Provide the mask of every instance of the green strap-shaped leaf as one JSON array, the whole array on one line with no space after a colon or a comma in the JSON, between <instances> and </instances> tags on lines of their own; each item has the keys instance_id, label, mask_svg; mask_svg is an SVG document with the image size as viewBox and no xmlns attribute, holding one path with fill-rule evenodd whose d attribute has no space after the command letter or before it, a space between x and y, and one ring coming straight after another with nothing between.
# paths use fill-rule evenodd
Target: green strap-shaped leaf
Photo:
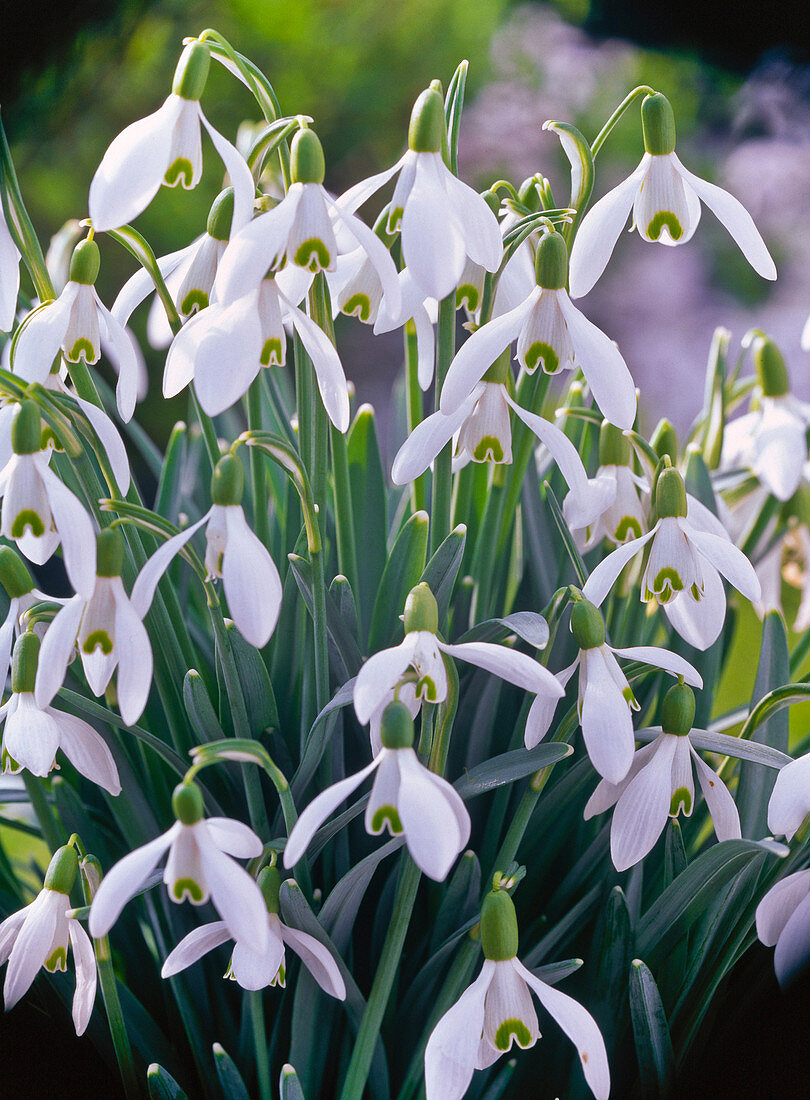
<instances>
[{"instance_id":1,"label":"green strap-shaped leaf","mask_svg":"<svg viewBox=\"0 0 810 1100\"><path fill-rule=\"evenodd\" d=\"M364 404L358 411L347 435L347 452L351 493L351 506L359 589L355 594L359 605L361 620L368 631L377 592L386 566L387 518L385 477L377 438L374 409Z\"/></svg>"},{"instance_id":2,"label":"green strap-shaped leaf","mask_svg":"<svg viewBox=\"0 0 810 1100\"><path fill-rule=\"evenodd\" d=\"M260 653L252 646L246 642L233 624L227 626L234 659L244 695L251 730L256 737L269 728L279 729L279 719L273 687L266 667Z\"/></svg>"},{"instance_id":3,"label":"green strap-shaped leaf","mask_svg":"<svg viewBox=\"0 0 810 1100\"><path fill-rule=\"evenodd\" d=\"M182 479L186 469L188 431L185 423L179 421L173 428L166 448L165 459L161 469L154 509L159 515L176 517L180 506L182 490Z\"/></svg>"},{"instance_id":4,"label":"green strap-shaped leaf","mask_svg":"<svg viewBox=\"0 0 810 1100\"><path fill-rule=\"evenodd\" d=\"M573 749L569 744L551 743L542 744L530 750L518 749L499 755L469 770L464 777L453 784L462 798L468 799L530 775L543 768L556 763L572 754Z\"/></svg>"},{"instance_id":5,"label":"green strap-shaped leaf","mask_svg":"<svg viewBox=\"0 0 810 1100\"><path fill-rule=\"evenodd\" d=\"M159 1063L152 1063L147 1070L146 1079L150 1100L188 1100L187 1095L168 1072Z\"/></svg>"},{"instance_id":6,"label":"green strap-shaped leaf","mask_svg":"<svg viewBox=\"0 0 810 1100\"><path fill-rule=\"evenodd\" d=\"M549 641L549 629L548 624L543 616L536 612L523 611L514 613L502 618L492 618L477 624L459 638L457 642L482 641L499 641L504 637L513 633L537 649L543 649Z\"/></svg>"},{"instance_id":7,"label":"green strap-shaped leaf","mask_svg":"<svg viewBox=\"0 0 810 1100\"><path fill-rule=\"evenodd\" d=\"M444 622L450 602L456 579L463 557L466 540L466 526L462 524L454 529L440 545L427 564L419 580L428 584L438 604L440 625Z\"/></svg>"},{"instance_id":8,"label":"green strap-shaped leaf","mask_svg":"<svg viewBox=\"0 0 810 1100\"><path fill-rule=\"evenodd\" d=\"M403 635L400 619L409 592L419 581L425 566L428 543L429 519L426 512L420 511L411 516L398 535L384 569L375 600L369 636L369 652L374 652L393 644Z\"/></svg>"},{"instance_id":9,"label":"green strap-shaped leaf","mask_svg":"<svg viewBox=\"0 0 810 1100\"><path fill-rule=\"evenodd\" d=\"M279 1081L279 1100L306 1100L305 1095L293 1065L285 1064L282 1068Z\"/></svg>"},{"instance_id":10,"label":"green strap-shaped leaf","mask_svg":"<svg viewBox=\"0 0 810 1100\"><path fill-rule=\"evenodd\" d=\"M330 660L336 679L345 681L356 674L360 667L362 660L356 640L350 631L350 624L340 613L329 591L326 596L326 620ZM292 553L288 558L293 575L310 613L313 611L313 577L311 564L305 559Z\"/></svg>"},{"instance_id":11,"label":"green strap-shaped leaf","mask_svg":"<svg viewBox=\"0 0 810 1100\"><path fill-rule=\"evenodd\" d=\"M671 1095L674 1082L675 1066L674 1053L667 1020L655 980L650 970L642 960L636 959L631 963L629 977L629 1003L638 1064L642 1095L647 1098L665 1098Z\"/></svg>"},{"instance_id":12,"label":"green strap-shaped leaf","mask_svg":"<svg viewBox=\"0 0 810 1100\"><path fill-rule=\"evenodd\" d=\"M632 951L632 932L630 916L624 892L616 885L610 892L600 914L595 932L591 954L594 998L590 1008L601 1029L609 1052L613 1049L618 1030L622 1022L624 998Z\"/></svg>"},{"instance_id":13,"label":"green strap-shaped leaf","mask_svg":"<svg viewBox=\"0 0 810 1100\"><path fill-rule=\"evenodd\" d=\"M247 1088L237 1067L233 1060L219 1043L214 1043L212 1048L217 1075L224 1100L250 1100Z\"/></svg>"},{"instance_id":14,"label":"green strap-shaped leaf","mask_svg":"<svg viewBox=\"0 0 810 1100\"><path fill-rule=\"evenodd\" d=\"M472 851L465 851L458 861L448 881L446 889L434 921L430 941L430 953L435 952L447 937L461 924L472 917L478 910L481 894L481 869L477 855Z\"/></svg>"},{"instance_id":15,"label":"green strap-shaped leaf","mask_svg":"<svg viewBox=\"0 0 810 1100\"><path fill-rule=\"evenodd\" d=\"M213 741L225 738L225 734L220 724L201 676L197 670L191 669L186 674L183 684L183 699L187 715L194 731L196 740Z\"/></svg>"}]
</instances>

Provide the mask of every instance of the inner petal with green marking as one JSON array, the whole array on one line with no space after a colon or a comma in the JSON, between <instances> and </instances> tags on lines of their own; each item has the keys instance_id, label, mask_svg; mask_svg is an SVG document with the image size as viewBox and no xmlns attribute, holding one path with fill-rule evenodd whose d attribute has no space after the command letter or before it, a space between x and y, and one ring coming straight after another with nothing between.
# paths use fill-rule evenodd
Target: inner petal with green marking
<instances>
[{"instance_id":1,"label":"inner petal with green marking","mask_svg":"<svg viewBox=\"0 0 810 1100\"><path fill-rule=\"evenodd\" d=\"M371 825L371 831L375 834L382 832L383 828L387 827L392 836L402 833L403 827L396 807L389 805L381 805L375 812L372 818Z\"/></svg>"},{"instance_id":2,"label":"inner petal with green marking","mask_svg":"<svg viewBox=\"0 0 810 1100\"><path fill-rule=\"evenodd\" d=\"M188 158L183 157L179 157L168 167L164 176L164 183L170 187L174 187L180 184L186 189L190 189L193 185L193 167Z\"/></svg>"},{"instance_id":3,"label":"inner petal with green marking","mask_svg":"<svg viewBox=\"0 0 810 1100\"><path fill-rule=\"evenodd\" d=\"M106 630L100 629L88 635L83 644L82 648L84 653L91 654L99 647L104 654L110 654L113 648L113 644L109 634Z\"/></svg>"},{"instance_id":4,"label":"inner petal with green marking","mask_svg":"<svg viewBox=\"0 0 810 1100\"><path fill-rule=\"evenodd\" d=\"M501 441L497 438L490 435L482 437L477 444L473 452L473 459L477 462L493 461L499 463L503 461L504 455L504 451Z\"/></svg>"},{"instance_id":5,"label":"inner petal with green marking","mask_svg":"<svg viewBox=\"0 0 810 1100\"><path fill-rule=\"evenodd\" d=\"M672 795L669 813L676 818L681 811L687 816L691 815L692 803L692 796L688 789L679 786Z\"/></svg>"},{"instance_id":6,"label":"inner petal with green marking","mask_svg":"<svg viewBox=\"0 0 810 1100\"><path fill-rule=\"evenodd\" d=\"M96 362L99 356L98 351L94 347L90 340L85 337L81 337L76 340L71 349L65 349L65 357L70 361L76 363L82 358L88 363Z\"/></svg>"},{"instance_id":7,"label":"inner petal with green marking","mask_svg":"<svg viewBox=\"0 0 810 1100\"><path fill-rule=\"evenodd\" d=\"M296 265L306 268L314 273L329 267L331 258L328 248L324 242L316 238L311 238L300 243L296 250L293 258Z\"/></svg>"},{"instance_id":8,"label":"inner petal with green marking","mask_svg":"<svg viewBox=\"0 0 810 1100\"><path fill-rule=\"evenodd\" d=\"M615 528L614 535L615 541L622 543L640 537L642 533L641 525L636 517L632 516L624 516Z\"/></svg>"},{"instance_id":9,"label":"inner petal with green marking","mask_svg":"<svg viewBox=\"0 0 810 1100\"><path fill-rule=\"evenodd\" d=\"M369 321L371 317L371 303L368 295L360 292L356 292L343 305L342 312L349 316L357 316L361 321L365 323Z\"/></svg>"},{"instance_id":10,"label":"inner petal with green marking","mask_svg":"<svg viewBox=\"0 0 810 1100\"><path fill-rule=\"evenodd\" d=\"M207 293L201 289L195 288L188 291L180 304L180 311L183 316L189 316L193 313L206 308L209 304L209 297Z\"/></svg>"},{"instance_id":11,"label":"inner petal with green marking","mask_svg":"<svg viewBox=\"0 0 810 1100\"><path fill-rule=\"evenodd\" d=\"M660 237L663 230L667 229L672 240L679 240L683 234L683 229L676 215L669 211L662 210L657 212L647 226L647 234L652 240L657 241Z\"/></svg>"},{"instance_id":12,"label":"inner petal with green marking","mask_svg":"<svg viewBox=\"0 0 810 1100\"><path fill-rule=\"evenodd\" d=\"M260 360L262 366L268 367L273 365L278 366L284 366L284 351L281 340L275 336L265 341L261 351Z\"/></svg>"},{"instance_id":13,"label":"inner petal with green marking","mask_svg":"<svg viewBox=\"0 0 810 1100\"><path fill-rule=\"evenodd\" d=\"M201 904L204 897L204 892L201 886L197 882L190 878L179 878L171 885L171 894L174 900L181 902L186 896L194 904Z\"/></svg>"},{"instance_id":14,"label":"inner petal with green marking","mask_svg":"<svg viewBox=\"0 0 810 1100\"><path fill-rule=\"evenodd\" d=\"M529 346L525 353L524 359L526 370L531 374L540 364L546 374L555 374L560 368L560 361L557 352L547 342L537 341Z\"/></svg>"},{"instance_id":15,"label":"inner petal with green marking","mask_svg":"<svg viewBox=\"0 0 810 1100\"><path fill-rule=\"evenodd\" d=\"M499 1051L507 1051L511 1048L513 1038L521 1048L525 1049L533 1045L530 1031L523 1020L512 1018L503 1021L499 1026L495 1034L495 1045Z\"/></svg>"},{"instance_id":16,"label":"inner petal with green marking","mask_svg":"<svg viewBox=\"0 0 810 1100\"><path fill-rule=\"evenodd\" d=\"M30 509L24 509L18 513L13 522L11 529L11 537L14 539L22 538L26 531L26 529L30 529L31 533L34 537L41 537L45 532L45 523L38 513Z\"/></svg>"},{"instance_id":17,"label":"inner petal with green marking","mask_svg":"<svg viewBox=\"0 0 810 1100\"><path fill-rule=\"evenodd\" d=\"M683 590L683 581L675 569L671 565L661 569L654 579L653 586L653 590L659 601L664 604L673 599L675 595Z\"/></svg>"},{"instance_id":18,"label":"inner petal with green marking","mask_svg":"<svg viewBox=\"0 0 810 1100\"><path fill-rule=\"evenodd\" d=\"M429 702L437 702L438 694L436 683L430 676L423 675L418 678L416 685L416 697L425 699Z\"/></svg>"}]
</instances>

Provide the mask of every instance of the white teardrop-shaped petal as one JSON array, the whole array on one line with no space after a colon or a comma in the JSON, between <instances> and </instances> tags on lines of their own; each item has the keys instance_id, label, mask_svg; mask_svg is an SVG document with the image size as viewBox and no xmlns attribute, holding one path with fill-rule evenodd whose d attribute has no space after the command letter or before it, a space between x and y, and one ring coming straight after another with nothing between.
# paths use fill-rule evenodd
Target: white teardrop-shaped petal
<instances>
[{"instance_id":1,"label":"white teardrop-shaped petal","mask_svg":"<svg viewBox=\"0 0 810 1100\"><path fill-rule=\"evenodd\" d=\"M217 921L195 928L180 941L167 957L161 970L161 977L165 979L172 977L197 961L212 950L228 941L232 937L224 921Z\"/></svg>"},{"instance_id":2,"label":"white teardrop-shaped petal","mask_svg":"<svg viewBox=\"0 0 810 1100\"><path fill-rule=\"evenodd\" d=\"M342 780L328 788L316 797L305 809L299 817L288 838L284 852L284 866L289 869L300 860L318 828L331 814L363 781L378 765L380 761L379 756L359 772Z\"/></svg>"},{"instance_id":3,"label":"white teardrop-shaped petal","mask_svg":"<svg viewBox=\"0 0 810 1100\"><path fill-rule=\"evenodd\" d=\"M302 931L281 924L281 935L285 943L292 948L324 991L339 1000L345 1000L346 994L345 984L337 964L329 950L314 937Z\"/></svg>"},{"instance_id":4,"label":"white teardrop-shaped petal","mask_svg":"<svg viewBox=\"0 0 810 1100\"><path fill-rule=\"evenodd\" d=\"M806 754L781 768L777 775L768 808L768 827L776 835L785 835L789 843L810 811L810 754Z\"/></svg>"},{"instance_id":5,"label":"white teardrop-shaped petal","mask_svg":"<svg viewBox=\"0 0 810 1100\"><path fill-rule=\"evenodd\" d=\"M88 723L77 717L48 707L46 713L57 722L59 733L59 743L61 750L79 772L114 796L120 793L121 785L114 759L105 741Z\"/></svg>"},{"instance_id":6,"label":"white teardrop-shaped petal","mask_svg":"<svg viewBox=\"0 0 810 1100\"><path fill-rule=\"evenodd\" d=\"M464 992L455 1004L442 1016L430 1036L425 1051L425 1081L427 1100L462 1100L472 1079L484 1022L485 1000L495 969L495 963L486 959L479 977Z\"/></svg>"},{"instance_id":7,"label":"white teardrop-shaped petal","mask_svg":"<svg viewBox=\"0 0 810 1100\"><path fill-rule=\"evenodd\" d=\"M92 942L80 922L75 919L69 919L69 934L76 976L76 984L72 1007L72 1016L77 1037L82 1035L86 1029L91 1017L95 998L97 981L96 960Z\"/></svg>"},{"instance_id":8,"label":"white teardrop-shaped petal","mask_svg":"<svg viewBox=\"0 0 810 1100\"><path fill-rule=\"evenodd\" d=\"M672 735L662 738L652 758L628 785L616 804L611 829L611 855L617 870L623 871L634 865L650 852L664 828L668 817L672 795L671 770L678 739Z\"/></svg>"},{"instance_id":9,"label":"white teardrop-shaped petal","mask_svg":"<svg viewBox=\"0 0 810 1100\"><path fill-rule=\"evenodd\" d=\"M418 632L410 632L399 646L383 650L371 656L362 666L355 681L353 701L358 720L362 724L366 724L387 693L393 690L402 675L411 663L418 640Z\"/></svg>"},{"instance_id":10,"label":"white teardrop-shaped petal","mask_svg":"<svg viewBox=\"0 0 810 1100\"><path fill-rule=\"evenodd\" d=\"M798 906L810 893L810 870L803 870L791 874L774 884L758 904L756 912L756 925L758 938L765 946L775 946L788 920Z\"/></svg>"},{"instance_id":11,"label":"white teardrop-shaped petal","mask_svg":"<svg viewBox=\"0 0 810 1100\"><path fill-rule=\"evenodd\" d=\"M92 902L88 926L91 936L98 938L105 936L115 922L124 906L140 889L163 855L167 851L181 827L177 821L167 832L125 856L104 876Z\"/></svg>"}]
</instances>

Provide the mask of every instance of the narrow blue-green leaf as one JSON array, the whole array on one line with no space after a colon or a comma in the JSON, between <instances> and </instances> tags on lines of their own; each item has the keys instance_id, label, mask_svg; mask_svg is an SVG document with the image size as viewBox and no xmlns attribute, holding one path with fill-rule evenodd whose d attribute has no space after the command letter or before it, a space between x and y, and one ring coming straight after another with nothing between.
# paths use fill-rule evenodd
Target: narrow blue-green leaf
<instances>
[{"instance_id":1,"label":"narrow blue-green leaf","mask_svg":"<svg viewBox=\"0 0 810 1100\"><path fill-rule=\"evenodd\" d=\"M664 886L669 886L687 867L687 859L681 826L678 818L669 818L666 829L664 868Z\"/></svg>"},{"instance_id":2,"label":"narrow blue-green leaf","mask_svg":"<svg viewBox=\"0 0 810 1100\"><path fill-rule=\"evenodd\" d=\"M583 960L578 958L571 958L533 968L532 973L548 985L555 985L579 970L583 965Z\"/></svg>"},{"instance_id":3,"label":"narrow blue-green leaf","mask_svg":"<svg viewBox=\"0 0 810 1100\"><path fill-rule=\"evenodd\" d=\"M589 919L591 910L598 902L603 890L599 885L595 886L562 917L523 958L524 963L529 969L539 964L560 945L569 941L577 935L585 921Z\"/></svg>"},{"instance_id":4,"label":"narrow blue-green leaf","mask_svg":"<svg viewBox=\"0 0 810 1100\"><path fill-rule=\"evenodd\" d=\"M401 616L409 592L419 581L425 566L428 543L429 521L427 513L420 511L411 516L398 535L384 569L375 600L369 636L369 652L373 653L394 643L402 634Z\"/></svg>"},{"instance_id":5,"label":"narrow blue-green leaf","mask_svg":"<svg viewBox=\"0 0 810 1100\"><path fill-rule=\"evenodd\" d=\"M456 781L454 786L462 798L468 799L530 775L543 768L556 763L572 754L573 749L570 745L551 742L547 744L541 744L530 750L518 749L497 756L467 771L464 777Z\"/></svg>"},{"instance_id":6,"label":"narrow blue-green leaf","mask_svg":"<svg viewBox=\"0 0 810 1100\"><path fill-rule=\"evenodd\" d=\"M477 855L472 851L465 851L458 861L448 881L444 895L433 923L429 950L434 953L443 942L460 924L469 919L479 907L481 894L481 869Z\"/></svg>"},{"instance_id":7,"label":"narrow blue-green leaf","mask_svg":"<svg viewBox=\"0 0 810 1100\"><path fill-rule=\"evenodd\" d=\"M247 1088L237 1067L233 1060L219 1043L214 1043L212 1048L217 1075L224 1100L250 1100Z\"/></svg>"},{"instance_id":8,"label":"narrow blue-green leaf","mask_svg":"<svg viewBox=\"0 0 810 1100\"><path fill-rule=\"evenodd\" d=\"M762 766L778 770L791 761L791 756L774 747L740 737L702 729L693 729L689 735L690 741L696 748L726 756L730 756ZM649 743L661 734L661 727L647 727L635 732L636 739L642 743Z\"/></svg>"},{"instance_id":9,"label":"narrow blue-green leaf","mask_svg":"<svg viewBox=\"0 0 810 1100\"><path fill-rule=\"evenodd\" d=\"M152 1063L147 1070L146 1078L150 1100L188 1100L187 1095L170 1074L161 1066L157 1063Z\"/></svg>"},{"instance_id":10,"label":"narrow blue-green leaf","mask_svg":"<svg viewBox=\"0 0 810 1100\"><path fill-rule=\"evenodd\" d=\"M227 628L230 637L232 652L243 691L252 733L254 737L258 737L269 728L279 729L279 719L274 692L267 669L259 652L242 638L235 625L231 624Z\"/></svg>"},{"instance_id":11,"label":"narrow blue-green leaf","mask_svg":"<svg viewBox=\"0 0 810 1100\"><path fill-rule=\"evenodd\" d=\"M334 603L339 619L346 627L349 633L356 641L358 636L357 609L354 595L349 579L341 574L333 578L328 590L329 596Z\"/></svg>"},{"instance_id":12,"label":"narrow blue-green leaf","mask_svg":"<svg viewBox=\"0 0 810 1100\"><path fill-rule=\"evenodd\" d=\"M650 970L642 960L636 959L631 963L629 981L629 1003L643 1097L662 1098L670 1096L674 1081L675 1065L674 1053L667 1020L655 980Z\"/></svg>"},{"instance_id":13,"label":"narrow blue-green leaf","mask_svg":"<svg viewBox=\"0 0 810 1100\"><path fill-rule=\"evenodd\" d=\"M186 472L187 440L188 433L186 424L182 421L175 424L166 447L166 453L161 469L154 509L159 514L173 520L177 517L182 495L182 480Z\"/></svg>"},{"instance_id":14,"label":"narrow blue-green leaf","mask_svg":"<svg viewBox=\"0 0 810 1100\"><path fill-rule=\"evenodd\" d=\"M327 747L338 710L352 703L355 679L353 678L341 686L330 701L316 717L307 735L304 752L300 764L293 777L291 784L294 796L298 797L314 773Z\"/></svg>"},{"instance_id":15,"label":"narrow blue-green leaf","mask_svg":"<svg viewBox=\"0 0 810 1100\"><path fill-rule=\"evenodd\" d=\"M326 617L330 662L337 678L344 681L356 674L362 662L362 658L355 638L337 608L331 594L326 592ZM297 585L311 614L313 609L313 576L311 562L295 554L290 554L288 560Z\"/></svg>"},{"instance_id":16,"label":"narrow blue-green leaf","mask_svg":"<svg viewBox=\"0 0 810 1100\"><path fill-rule=\"evenodd\" d=\"M185 676L183 684L183 698L186 712L195 735L197 741L214 741L224 739L225 735L219 722L200 673L194 669L190 669Z\"/></svg>"},{"instance_id":17,"label":"narrow blue-green leaf","mask_svg":"<svg viewBox=\"0 0 810 1100\"><path fill-rule=\"evenodd\" d=\"M598 920L592 947L594 1000L592 1011L600 1024L608 1049L612 1049L622 1007L632 953L632 932L630 915L624 892L616 885L610 892Z\"/></svg>"},{"instance_id":18,"label":"narrow blue-green leaf","mask_svg":"<svg viewBox=\"0 0 810 1100\"><path fill-rule=\"evenodd\" d=\"M751 701L751 710L768 692L789 682L789 651L787 635L781 613L772 610L764 617L759 661ZM753 838L765 836L769 831L767 824L767 807L776 779L774 772L750 763L741 763L736 796L743 836ZM759 743L787 755L789 732L789 714L783 709L759 725L752 733L751 743Z\"/></svg>"},{"instance_id":19,"label":"narrow blue-green leaf","mask_svg":"<svg viewBox=\"0 0 810 1100\"><path fill-rule=\"evenodd\" d=\"M428 584L436 599L439 609L439 623L443 622L447 613L456 579L463 557L466 540L466 526L460 523L447 537L438 548L427 564L419 580Z\"/></svg>"},{"instance_id":20,"label":"narrow blue-green leaf","mask_svg":"<svg viewBox=\"0 0 810 1100\"><path fill-rule=\"evenodd\" d=\"M538 650L547 646L549 635L548 623L538 612L522 611L513 613L505 617L489 619L477 624L458 639L459 642L478 641L499 641L513 633Z\"/></svg>"},{"instance_id":21,"label":"narrow blue-green leaf","mask_svg":"<svg viewBox=\"0 0 810 1100\"><path fill-rule=\"evenodd\" d=\"M335 886L320 911L319 918L324 928L329 934L338 950L343 951L348 946L358 911L375 872L385 858L402 846L402 840L394 838L356 863Z\"/></svg>"},{"instance_id":22,"label":"narrow blue-green leaf","mask_svg":"<svg viewBox=\"0 0 810 1100\"><path fill-rule=\"evenodd\" d=\"M387 536L388 535L385 478L377 438L374 409L369 405L363 405L358 411L347 437L347 450L358 573L358 590L355 594L361 610L361 618L368 630L376 596L385 569Z\"/></svg>"},{"instance_id":23,"label":"narrow blue-green leaf","mask_svg":"<svg viewBox=\"0 0 810 1100\"><path fill-rule=\"evenodd\" d=\"M699 448L696 444L690 444L686 451L686 470L684 479L687 491L714 514L717 514L717 505L709 471Z\"/></svg>"},{"instance_id":24,"label":"narrow blue-green leaf","mask_svg":"<svg viewBox=\"0 0 810 1100\"><path fill-rule=\"evenodd\" d=\"M573 567L580 587L584 586L588 577L588 572L580 555L563 515L561 508L549 483L545 481L544 486L545 498L561 540Z\"/></svg>"},{"instance_id":25,"label":"narrow blue-green leaf","mask_svg":"<svg viewBox=\"0 0 810 1100\"><path fill-rule=\"evenodd\" d=\"M279 1081L279 1100L306 1100L304 1092L302 1088L296 1072L293 1066L289 1064L285 1064L282 1068Z\"/></svg>"}]
</instances>

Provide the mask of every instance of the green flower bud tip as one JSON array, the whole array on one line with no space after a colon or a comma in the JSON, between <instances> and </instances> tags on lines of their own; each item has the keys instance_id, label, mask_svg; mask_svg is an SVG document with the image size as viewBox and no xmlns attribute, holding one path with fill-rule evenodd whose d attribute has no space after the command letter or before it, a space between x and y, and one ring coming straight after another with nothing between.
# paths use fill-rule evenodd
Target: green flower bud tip
<instances>
[{"instance_id":1,"label":"green flower bud tip","mask_svg":"<svg viewBox=\"0 0 810 1100\"><path fill-rule=\"evenodd\" d=\"M100 254L98 246L95 241L88 238L78 243L72 253L69 274L70 280L76 283L87 285L93 285L96 281L100 266Z\"/></svg>"},{"instance_id":2,"label":"green flower bud tip","mask_svg":"<svg viewBox=\"0 0 810 1100\"><path fill-rule=\"evenodd\" d=\"M393 701L385 709L382 716L380 733L382 745L387 749L395 750L408 748L412 747L414 739L414 722L406 706L398 701Z\"/></svg>"},{"instance_id":3,"label":"green flower bud tip","mask_svg":"<svg viewBox=\"0 0 810 1100\"><path fill-rule=\"evenodd\" d=\"M312 129L307 128L298 130L293 137L291 144L291 179L293 183L313 183L322 184L325 176L325 161L321 143L317 135Z\"/></svg>"},{"instance_id":4,"label":"green flower bud tip","mask_svg":"<svg viewBox=\"0 0 810 1100\"><path fill-rule=\"evenodd\" d=\"M260 871L257 882L265 902L269 914L279 914L279 894L281 883L281 876L278 869L275 865L265 867Z\"/></svg>"},{"instance_id":5,"label":"green flower bud tip","mask_svg":"<svg viewBox=\"0 0 810 1100\"><path fill-rule=\"evenodd\" d=\"M509 894L505 890L494 889L485 897L481 911L480 931L482 948L486 959L494 961L505 961L516 957L518 949L518 928L514 904Z\"/></svg>"},{"instance_id":6,"label":"green flower bud tip","mask_svg":"<svg viewBox=\"0 0 810 1100\"><path fill-rule=\"evenodd\" d=\"M32 632L26 632L20 636L15 644L12 661L11 684L12 692L16 694L23 693L33 693L35 686L40 646L40 641L37 635Z\"/></svg>"},{"instance_id":7,"label":"green flower bud tip","mask_svg":"<svg viewBox=\"0 0 810 1100\"><path fill-rule=\"evenodd\" d=\"M213 472L211 483L211 495L214 504L227 506L240 505L244 489L244 471L241 461L237 456L228 454L219 460Z\"/></svg>"},{"instance_id":8,"label":"green flower bud tip","mask_svg":"<svg viewBox=\"0 0 810 1100\"><path fill-rule=\"evenodd\" d=\"M203 799L199 786L193 783L180 783L174 790L172 797L172 808L176 818L184 825L190 826L199 822L204 817Z\"/></svg>"},{"instance_id":9,"label":"green flower bud tip","mask_svg":"<svg viewBox=\"0 0 810 1100\"><path fill-rule=\"evenodd\" d=\"M677 461L678 451L677 436L673 425L668 419L662 418L656 427L650 440L651 446L660 459L668 454L672 462Z\"/></svg>"},{"instance_id":10,"label":"green flower bud tip","mask_svg":"<svg viewBox=\"0 0 810 1100\"><path fill-rule=\"evenodd\" d=\"M0 548L0 581L11 599L17 598L30 592L34 587L34 582L24 562L10 547L4 546Z\"/></svg>"},{"instance_id":11,"label":"green flower bud tip","mask_svg":"<svg viewBox=\"0 0 810 1100\"><path fill-rule=\"evenodd\" d=\"M691 731L696 709L694 692L690 686L684 683L677 683L670 688L664 697L661 707L661 725L664 733L680 736L685 736Z\"/></svg>"},{"instance_id":12,"label":"green flower bud tip","mask_svg":"<svg viewBox=\"0 0 810 1100\"><path fill-rule=\"evenodd\" d=\"M17 455L38 453L41 449L42 429L40 412L38 406L33 400L27 399L22 401L12 421L11 434L12 449Z\"/></svg>"},{"instance_id":13,"label":"green flower bud tip","mask_svg":"<svg viewBox=\"0 0 810 1100\"><path fill-rule=\"evenodd\" d=\"M657 480L655 494L655 507L658 518L685 517L687 513L686 495L685 484L679 472L673 467L663 469Z\"/></svg>"},{"instance_id":14,"label":"green flower bud tip","mask_svg":"<svg viewBox=\"0 0 810 1100\"><path fill-rule=\"evenodd\" d=\"M674 114L669 100L663 94L657 93L644 98L642 103L641 112L644 146L647 153L654 155L666 155L674 152L676 141L676 132Z\"/></svg>"},{"instance_id":15,"label":"green flower bud tip","mask_svg":"<svg viewBox=\"0 0 810 1100\"><path fill-rule=\"evenodd\" d=\"M437 153L441 151L445 132L444 104L441 95L435 89L429 88L422 92L415 102L411 115L408 139L409 149L415 152Z\"/></svg>"},{"instance_id":16,"label":"green flower bud tip","mask_svg":"<svg viewBox=\"0 0 810 1100\"><path fill-rule=\"evenodd\" d=\"M204 43L196 41L186 46L178 62L173 79L172 92L177 95L188 100L199 100L204 90L210 66L210 52L208 46Z\"/></svg>"},{"instance_id":17,"label":"green flower bud tip","mask_svg":"<svg viewBox=\"0 0 810 1100\"><path fill-rule=\"evenodd\" d=\"M784 360L779 350L773 341L768 336L757 336L754 340L752 346L752 353L754 364L763 395L767 397L778 397L786 395L789 391L788 376Z\"/></svg>"},{"instance_id":18,"label":"green flower bud tip","mask_svg":"<svg viewBox=\"0 0 810 1100\"><path fill-rule=\"evenodd\" d=\"M216 198L210 209L207 222L207 234L218 241L229 241L234 205L234 193L232 188L226 188Z\"/></svg>"},{"instance_id":19,"label":"green flower bud tip","mask_svg":"<svg viewBox=\"0 0 810 1100\"><path fill-rule=\"evenodd\" d=\"M543 233L539 241L535 261L535 272L537 285L543 288L556 290L565 288L567 280L568 268L568 256L566 243L562 235L555 231Z\"/></svg>"},{"instance_id":20,"label":"green flower bud tip","mask_svg":"<svg viewBox=\"0 0 810 1100\"><path fill-rule=\"evenodd\" d=\"M438 630L438 608L434 595L426 582L421 582L410 591L406 600L404 614L404 629L406 634L415 631L427 631L435 634Z\"/></svg>"},{"instance_id":21,"label":"green flower bud tip","mask_svg":"<svg viewBox=\"0 0 810 1100\"><path fill-rule=\"evenodd\" d=\"M599 450L599 466L630 466L631 454L631 446L630 441L619 428L604 420L600 429Z\"/></svg>"},{"instance_id":22,"label":"green flower bud tip","mask_svg":"<svg viewBox=\"0 0 810 1100\"><path fill-rule=\"evenodd\" d=\"M78 868L78 857L75 848L70 845L66 845L59 848L54 854L49 864L44 881L44 888L67 895L72 891Z\"/></svg>"},{"instance_id":23,"label":"green flower bud tip","mask_svg":"<svg viewBox=\"0 0 810 1100\"><path fill-rule=\"evenodd\" d=\"M102 577L111 577L120 576L123 567L124 547L123 537L118 527L109 527L102 530L97 536L97 576Z\"/></svg>"},{"instance_id":24,"label":"green flower bud tip","mask_svg":"<svg viewBox=\"0 0 810 1100\"><path fill-rule=\"evenodd\" d=\"M600 611L594 604L584 598L580 598L574 603L571 613L571 630L577 644L580 649L584 650L596 648L604 644L606 638L604 620Z\"/></svg>"}]
</instances>

